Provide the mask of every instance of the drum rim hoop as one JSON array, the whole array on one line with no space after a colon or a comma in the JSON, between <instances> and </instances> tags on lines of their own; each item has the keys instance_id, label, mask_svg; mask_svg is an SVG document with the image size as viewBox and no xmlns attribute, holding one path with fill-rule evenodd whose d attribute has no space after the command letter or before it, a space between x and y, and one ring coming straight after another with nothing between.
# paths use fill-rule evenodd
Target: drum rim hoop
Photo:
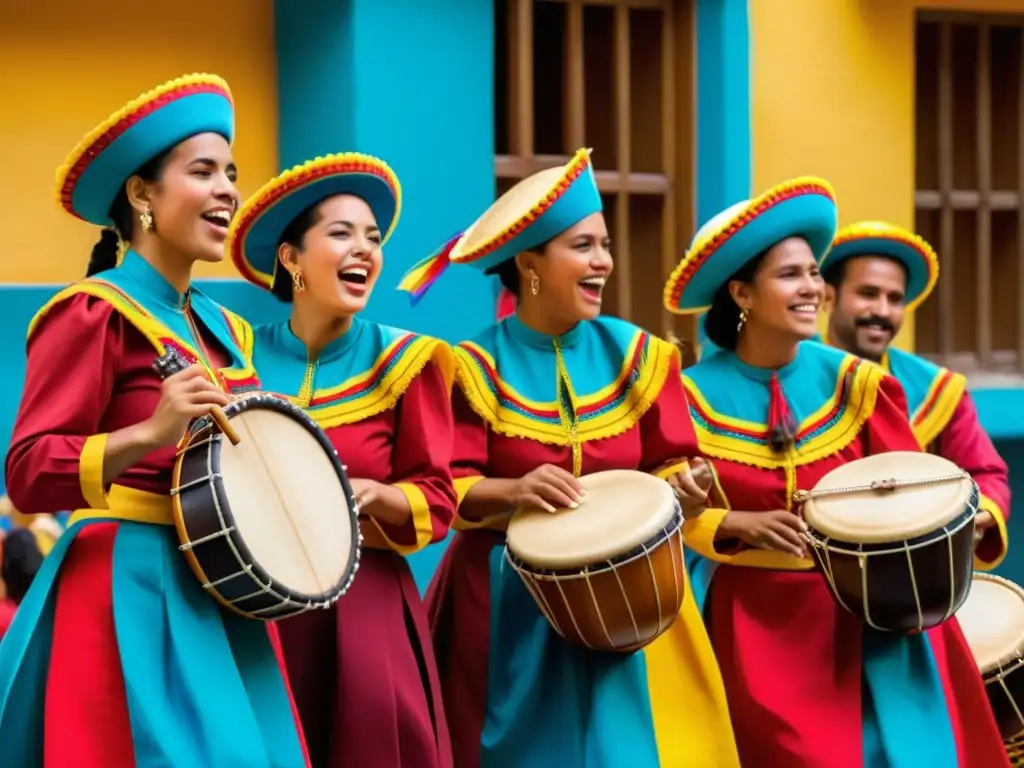
<instances>
[{"instance_id":1,"label":"drum rim hoop","mask_svg":"<svg viewBox=\"0 0 1024 768\"><path fill-rule=\"evenodd\" d=\"M553 582L577 580L589 576L595 576L616 570L632 563L654 550L656 546L650 546L652 542L658 545L668 542L681 530L685 521L679 503L674 500L674 509L671 518L659 532L647 540L631 548L614 559L602 561L598 564L559 568L535 568L513 553L506 542L504 549L506 559L512 568L521 576L528 576L538 581ZM685 541L681 540L680 544L685 550Z\"/></svg>"},{"instance_id":2,"label":"drum rim hoop","mask_svg":"<svg viewBox=\"0 0 1024 768\"><path fill-rule=\"evenodd\" d=\"M341 484L345 497L349 500L348 515L353 528L352 549L341 577L330 589L319 595L309 595L297 592L280 584L253 556L237 527L230 503L218 505L225 524L233 530L226 535L240 557L239 566L250 569L248 573L240 574L238 578L245 577L265 590L265 594L279 594L286 600L313 608L320 604L330 604L341 598L349 589L359 566L361 541L357 507L351 483L338 455L324 432L304 410L289 401L269 393L257 393L235 400L223 408L229 419L250 409L267 409L293 417L318 443L325 452ZM195 487L209 489L207 492L226 500L226 495L220 475L220 451L213 448L220 447L223 436L218 430L203 442L196 442L205 429L194 429L175 463L181 465L187 455L205 448L212 476L208 475L210 483ZM247 611L239 605L259 596L231 601L214 585L203 591L215 592L239 612L268 620L276 618L269 609L265 616ZM186 484L182 483L172 489L172 509L186 531L188 527L181 504L180 494L175 492ZM199 560L197 551L194 547L191 554ZM181 545L194 542L180 540ZM212 421L212 417L206 416L201 418Z\"/></svg>"},{"instance_id":3,"label":"drum rim hoop","mask_svg":"<svg viewBox=\"0 0 1024 768\"><path fill-rule=\"evenodd\" d=\"M988 684L997 682L1000 678L1004 678L1024 665L1024 639L1022 639L1015 650L1000 657L981 672L984 682ZM972 575L972 580L985 581L1007 588L1014 593L1024 602L1024 588L1005 578L994 574L976 571Z\"/></svg>"}]
</instances>

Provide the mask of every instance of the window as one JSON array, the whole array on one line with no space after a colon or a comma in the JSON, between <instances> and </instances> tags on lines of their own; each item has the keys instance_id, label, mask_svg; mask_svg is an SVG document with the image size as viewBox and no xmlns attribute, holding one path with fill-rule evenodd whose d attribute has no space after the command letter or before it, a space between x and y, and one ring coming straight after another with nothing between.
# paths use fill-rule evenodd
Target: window
<instances>
[{"instance_id":1,"label":"window","mask_svg":"<svg viewBox=\"0 0 1024 768\"><path fill-rule=\"evenodd\" d=\"M696 339L692 318L673 318L660 306L664 280L679 261L693 231L693 40L691 3L680 0L495 0L495 99L496 155L495 164L499 195L519 180L544 168L565 163L577 148L589 146L613 242L615 271L606 292L605 312L628 319L659 335L673 331L688 339Z\"/></svg>"},{"instance_id":2,"label":"window","mask_svg":"<svg viewBox=\"0 0 1024 768\"><path fill-rule=\"evenodd\" d=\"M1010 17L922 13L917 23L916 80L916 228L936 249L940 258L940 279L934 295L917 311L917 351L965 373L1021 374L1024 370L1024 312L1019 305L1024 295L1024 225L1024 153L1021 146L1024 107L1022 42L1024 16Z\"/></svg>"}]
</instances>

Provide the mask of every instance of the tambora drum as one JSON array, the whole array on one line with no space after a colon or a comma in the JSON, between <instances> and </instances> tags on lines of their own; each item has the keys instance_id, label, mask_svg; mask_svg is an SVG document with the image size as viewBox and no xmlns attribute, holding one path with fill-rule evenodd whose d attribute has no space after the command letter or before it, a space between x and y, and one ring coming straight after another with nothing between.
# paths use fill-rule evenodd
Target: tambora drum
<instances>
[{"instance_id":1,"label":"tambora drum","mask_svg":"<svg viewBox=\"0 0 1024 768\"><path fill-rule=\"evenodd\" d=\"M275 395L253 392L194 422L180 446L173 474L171 491L174 522L185 558L202 585L220 604L249 619L274 620L333 605L348 590L358 568L360 539L357 505L347 477L330 440L302 409ZM165 379L189 364L173 349L153 365Z\"/></svg>"},{"instance_id":2,"label":"tambora drum","mask_svg":"<svg viewBox=\"0 0 1024 768\"><path fill-rule=\"evenodd\" d=\"M969 595L956 616L981 672L997 723L1010 751L1020 753L1017 757L1024 756L1021 742L1024 735L1024 625L1024 590L1012 582L993 575L975 572Z\"/></svg>"},{"instance_id":3,"label":"tambora drum","mask_svg":"<svg viewBox=\"0 0 1024 768\"><path fill-rule=\"evenodd\" d=\"M811 492L798 492L794 498L803 504L803 516L810 529L807 537L817 563L838 603L875 629L911 633L934 627L951 617L962 604L970 589L974 546L974 524L979 502L978 488L968 474L949 460L933 454L912 452L889 452L851 461L825 474Z\"/></svg>"},{"instance_id":4,"label":"tambora drum","mask_svg":"<svg viewBox=\"0 0 1024 768\"><path fill-rule=\"evenodd\" d=\"M681 608L685 587L681 509L668 482L638 471L616 470L596 473L580 478L586 497L576 509L560 509L553 513L534 508L522 508L515 513L508 526L506 556L555 630L568 641L595 650L629 652L646 646L671 626Z\"/></svg>"}]
</instances>

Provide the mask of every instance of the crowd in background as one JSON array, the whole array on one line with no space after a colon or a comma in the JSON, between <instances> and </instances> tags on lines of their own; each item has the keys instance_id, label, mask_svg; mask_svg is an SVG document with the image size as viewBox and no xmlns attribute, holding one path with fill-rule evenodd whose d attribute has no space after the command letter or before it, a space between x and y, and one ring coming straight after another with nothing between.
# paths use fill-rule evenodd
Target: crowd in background
<instances>
[{"instance_id":1,"label":"crowd in background","mask_svg":"<svg viewBox=\"0 0 1024 768\"><path fill-rule=\"evenodd\" d=\"M66 515L28 515L20 512L14 508L8 497L0 495L0 640L6 632L20 603L45 557L61 534L66 524Z\"/></svg>"}]
</instances>

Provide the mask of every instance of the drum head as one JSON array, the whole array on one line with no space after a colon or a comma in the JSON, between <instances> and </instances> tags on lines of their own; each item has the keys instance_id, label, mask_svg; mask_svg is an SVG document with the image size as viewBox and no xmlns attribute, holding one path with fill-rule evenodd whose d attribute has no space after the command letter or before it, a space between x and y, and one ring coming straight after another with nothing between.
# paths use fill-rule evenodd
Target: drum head
<instances>
[{"instance_id":1,"label":"drum head","mask_svg":"<svg viewBox=\"0 0 1024 768\"><path fill-rule=\"evenodd\" d=\"M552 513L536 508L520 508L512 518L507 529L507 547L517 557L534 568L563 569L597 564L629 551L656 536L672 520L676 507L675 496L670 485L665 481L643 472L628 470L613 470L593 474L579 478L588 495L576 510L564 508Z\"/></svg>"},{"instance_id":2,"label":"drum head","mask_svg":"<svg viewBox=\"0 0 1024 768\"><path fill-rule=\"evenodd\" d=\"M256 563L285 588L305 596L319 596L337 589L346 578L354 544L354 527L348 499L332 455L304 424L283 409L250 405L230 420L242 440L236 447L226 440L221 441L220 472L236 527Z\"/></svg>"},{"instance_id":3,"label":"drum head","mask_svg":"<svg viewBox=\"0 0 1024 768\"><path fill-rule=\"evenodd\" d=\"M804 505L803 514L807 524L824 536L846 542L869 544L905 540L935 531L963 514L974 491L974 483L966 476L955 480L901 487L894 490L859 490L809 499ZM814 491L869 485L873 482L894 479L898 481L921 480L961 473L960 468L951 461L936 455L917 452L888 452L851 461L827 473L815 486Z\"/></svg>"},{"instance_id":4,"label":"drum head","mask_svg":"<svg viewBox=\"0 0 1024 768\"><path fill-rule=\"evenodd\" d=\"M955 615L982 674L986 674L1015 659L1019 651L1024 649L1024 590L1007 580L985 574L975 574L973 578L971 588L966 600Z\"/></svg>"}]
</instances>

